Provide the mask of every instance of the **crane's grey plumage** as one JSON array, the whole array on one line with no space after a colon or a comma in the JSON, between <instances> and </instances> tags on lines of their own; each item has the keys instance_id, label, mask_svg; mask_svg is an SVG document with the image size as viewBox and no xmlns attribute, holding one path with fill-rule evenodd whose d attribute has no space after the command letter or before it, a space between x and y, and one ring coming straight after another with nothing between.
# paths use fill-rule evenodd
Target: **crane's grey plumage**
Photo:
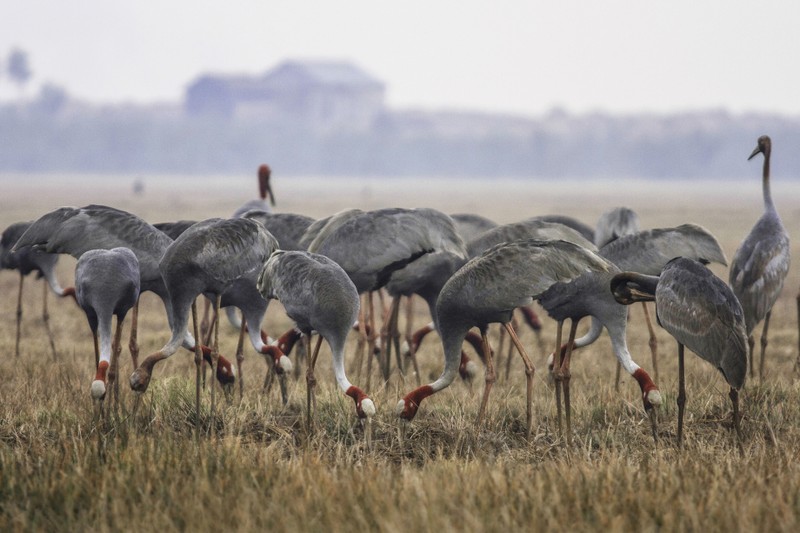
<instances>
[{"instance_id":1,"label":"crane's grey plumage","mask_svg":"<svg viewBox=\"0 0 800 533\"><path fill-rule=\"evenodd\" d=\"M61 207L42 216L33 223L20 238L14 248L30 246L52 253L66 253L78 259L87 251L95 249L129 248L139 261L140 283L140 292L152 291L162 299L170 326L173 320L173 314L165 285L158 267L159 262L167 248L173 241L169 236L137 216L125 211L106 206L93 204L81 208L71 207ZM131 331L131 354L135 361L138 356L138 346L136 342L137 322L137 307L134 307ZM193 337L186 331L183 345L188 349L193 349L195 342ZM221 368L230 366L223 358ZM226 380L227 376L216 376Z\"/></svg>"},{"instance_id":2,"label":"crane's grey plumage","mask_svg":"<svg viewBox=\"0 0 800 533\"><path fill-rule=\"evenodd\" d=\"M542 215L540 216L531 217L531 219L540 220L562 224L574 229L580 233L590 242L594 242L594 229L587 224L573 217L562 215Z\"/></svg>"},{"instance_id":3,"label":"crane's grey plumage","mask_svg":"<svg viewBox=\"0 0 800 533\"><path fill-rule=\"evenodd\" d=\"M654 275L658 275L669 260L679 256L692 258L703 263L718 263L727 266L727 259L718 241L707 229L695 224L684 224L676 227L644 230L634 234L622 236L600 248L599 254L612 262L622 270L629 270Z\"/></svg>"},{"instance_id":4,"label":"crane's grey plumage","mask_svg":"<svg viewBox=\"0 0 800 533\"><path fill-rule=\"evenodd\" d=\"M594 242L597 247L601 248L605 245L621 236L632 234L636 233L640 231L640 224L638 215L632 210L626 207L617 207L603 213L599 218L594 231Z\"/></svg>"},{"instance_id":5,"label":"crane's grey plumage","mask_svg":"<svg viewBox=\"0 0 800 533\"><path fill-rule=\"evenodd\" d=\"M450 215L456 226L457 231L464 241L466 243L486 231L498 226L496 222L481 215L470 213L459 213Z\"/></svg>"},{"instance_id":6,"label":"crane's grey plumage","mask_svg":"<svg viewBox=\"0 0 800 533\"><path fill-rule=\"evenodd\" d=\"M163 348L147 357L130 377L130 385L133 390L141 393L147 389L156 363L172 355L180 346L189 321L189 311L194 308L195 298L200 294L213 295L216 301L215 314L225 292L236 284L250 286L258 299L263 302L259 309L266 310L266 303L255 290L255 283L261 268L271 253L277 249L277 241L262 225L250 219L235 218L231 219L211 219L196 223L177 238L166 250L160 262L159 266L169 297L174 316L171 326L172 337ZM196 406L199 410L200 368L200 353L196 350L195 362L197 367ZM251 342L255 336L261 342L258 326L249 329ZM212 367L216 366L216 345L212 351ZM250 324L260 324L260 316ZM243 309L247 321L252 320ZM212 408L215 402L212 388Z\"/></svg>"},{"instance_id":7,"label":"crane's grey plumage","mask_svg":"<svg viewBox=\"0 0 800 533\"><path fill-rule=\"evenodd\" d=\"M52 254L26 246L12 252L12 250L19 239L30 226L32 222L20 222L11 225L5 229L0 237L0 268L18 271L20 278L17 301L15 355L19 356L22 311L22 295L25 277L32 272L36 272L37 279L44 278L47 284L43 293L43 319L48 335L53 356L56 357L55 342L49 326L49 316L47 304L47 286L59 297L74 296L76 291L72 287L62 288L56 276L55 271L58 258L57 254Z\"/></svg>"},{"instance_id":8,"label":"crane's grey plumage","mask_svg":"<svg viewBox=\"0 0 800 533\"><path fill-rule=\"evenodd\" d=\"M279 245L279 249L286 251L305 250L306 248L301 245L300 241L308 228L315 220L308 216L292 213L271 213L260 210L252 210L242 214L242 218L247 218L255 220L263 225L277 240Z\"/></svg>"},{"instance_id":9,"label":"crane's grey plumage","mask_svg":"<svg viewBox=\"0 0 800 533\"><path fill-rule=\"evenodd\" d=\"M747 335L743 309L732 290L698 261L680 257L668 262L659 276L628 272L615 276L611 283L611 289L619 303L629 304L636 301L655 300L658 323L675 338L679 345L679 416L678 437L680 442L682 435L683 410L685 401L685 382L683 374L683 345L687 347L718 369L731 387L731 397L734 409L734 422L738 434L738 392L744 385L747 369Z\"/></svg>"},{"instance_id":10,"label":"crane's grey plumage","mask_svg":"<svg viewBox=\"0 0 800 533\"><path fill-rule=\"evenodd\" d=\"M727 260L723 251L716 238L706 228L693 224L684 224L673 228L660 228L622 234L623 226L618 224L616 232L605 230L609 233L617 233L616 237L601 247L599 253L624 271L633 271L657 276L670 259L680 256L692 258L705 263L715 262L727 266ZM650 337L649 343L654 373L658 381L657 352L657 340L649 315L646 302L642 302ZM619 372L617 372L617 387L619 382ZM598 224L598 234L602 231ZM631 229L633 224L626 226ZM631 221L632 216L626 218Z\"/></svg>"},{"instance_id":11,"label":"crane's grey plumage","mask_svg":"<svg viewBox=\"0 0 800 533\"><path fill-rule=\"evenodd\" d=\"M457 244L463 242L455 231L451 220L449 227L429 223L434 219L448 216L431 209L416 209L388 208L363 213L350 218L326 237L316 252L334 260L346 271L360 293L381 288L391 281L394 274L425 255L438 251L460 254L464 252Z\"/></svg>"},{"instance_id":12,"label":"crane's grey plumage","mask_svg":"<svg viewBox=\"0 0 800 533\"><path fill-rule=\"evenodd\" d=\"M316 253L322 243L326 240L328 236L351 218L363 214L363 210L356 208L347 208L327 217L314 221L306 230L300 240L300 245L309 251Z\"/></svg>"},{"instance_id":13,"label":"crane's grey plumage","mask_svg":"<svg viewBox=\"0 0 800 533\"><path fill-rule=\"evenodd\" d=\"M445 357L445 369L438 379L407 394L398 404L397 413L403 420L412 420L423 399L449 386L459 369L461 345L468 330L475 326L481 328L485 338L485 328L491 323L509 324L514 308L530 304L540 298L556 283L565 283L593 273L605 273L609 278L616 268L605 260L589 250L565 241L520 240L495 246L467 263L452 276L442 288L437 305L437 313ZM507 327L525 363L528 382L528 428L531 421L530 400L533 372L533 367L512 329ZM486 350L487 362L486 388L478 418L482 415L494 377L490 351Z\"/></svg>"},{"instance_id":14,"label":"crane's grey plumage","mask_svg":"<svg viewBox=\"0 0 800 533\"><path fill-rule=\"evenodd\" d=\"M358 316L359 304L358 292L346 273L337 263L325 256L303 251L284 251L278 250L270 256L259 275L257 287L262 296L267 299L277 299L283 304L288 316L295 321L299 330L308 336L315 331L329 343L332 353L335 378L340 388L354 400L359 418L369 418L375 414L375 406L363 391L351 383L346 377L344 363L344 351L346 338ZM309 418L310 422L314 383L313 370L320 344L309 361L308 387L309 393Z\"/></svg>"},{"instance_id":15,"label":"crane's grey plumage","mask_svg":"<svg viewBox=\"0 0 800 533\"><path fill-rule=\"evenodd\" d=\"M770 180L771 139L765 135L759 138L757 146L748 159L752 159L759 153L763 153L762 187L764 212L734 254L729 275L729 283L743 307L750 351L750 371L753 376L753 355L754 341L752 335L754 329L763 319L764 323L761 338L761 358L759 370L759 376L763 378L764 360L769 322L771 310L783 287L790 265L790 246L788 234L781 221L771 197Z\"/></svg>"},{"instance_id":16,"label":"crane's grey plumage","mask_svg":"<svg viewBox=\"0 0 800 533\"><path fill-rule=\"evenodd\" d=\"M580 232L562 223L545 221L540 219L528 219L524 221L501 225L484 232L467 243L467 250L470 257L475 257L492 247L503 242L526 239L551 240L564 240L578 245L593 251L597 251L597 247L583 236Z\"/></svg>"},{"instance_id":17,"label":"crane's grey plumage","mask_svg":"<svg viewBox=\"0 0 800 533\"><path fill-rule=\"evenodd\" d=\"M155 228L163 232L173 240L174 240L186 230L198 221L193 220L181 220L173 222L165 222L152 224Z\"/></svg>"},{"instance_id":18,"label":"crane's grey plumage","mask_svg":"<svg viewBox=\"0 0 800 533\"><path fill-rule=\"evenodd\" d=\"M232 218L238 218L248 211L253 210L260 210L270 212L275 204L275 198L270 184L271 170L267 164L261 164L258 169L259 193L259 198L248 201L242 205L233 213Z\"/></svg>"},{"instance_id":19,"label":"crane's grey plumage","mask_svg":"<svg viewBox=\"0 0 800 533\"><path fill-rule=\"evenodd\" d=\"M659 274L668 261L679 256L690 258L704 263L717 262L724 265L727 263L724 253L715 237L705 229L700 226L692 224L685 224L674 228L661 228L642 231L636 234L623 236L609 243L598 251L599 255L612 262L618 270L633 271L653 275ZM603 321L597 315L592 315L590 330L582 337L575 339L572 349L577 349L591 344L599 338L603 327ZM604 300L607 296L602 290L599 297ZM562 346L563 351L568 347Z\"/></svg>"},{"instance_id":20,"label":"crane's grey plumage","mask_svg":"<svg viewBox=\"0 0 800 533\"><path fill-rule=\"evenodd\" d=\"M360 294L385 287L394 298L390 320L390 324L395 324L400 295L420 294L432 308L435 304L435 299L444 282L466 259L465 246L449 216L437 210L425 208L414 209L388 208L357 214L347 214L347 219L326 236L319 245L318 253L330 257L345 270ZM384 368L385 378L388 371L388 363ZM327 226L336 223L333 217ZM317 240L325 234L324 227ZM395 345L399 352L399 342Z\"/></svg>"},{"instance_id":21,"label":"crane's grey plumage","mask_svg":"<svg viewBox=\"0 0 800 533\"><path fill-rule=\"evenodd\" d=\"M128 312L138 300L140 288L140 278L138 260L130 249L119 247L108 250L97 249L85 252L77 262L75 274L76 296L78 303L85 313L95 341L95 351L96 375L91 387L91 394L94 399L102 399L106 393L106 381L110 369L116 383L119 347L122 324ZM116 333L112 341L112 316L117 318ZM112 350L115 356L112 361Z\"/></svg>"}]
</instances>

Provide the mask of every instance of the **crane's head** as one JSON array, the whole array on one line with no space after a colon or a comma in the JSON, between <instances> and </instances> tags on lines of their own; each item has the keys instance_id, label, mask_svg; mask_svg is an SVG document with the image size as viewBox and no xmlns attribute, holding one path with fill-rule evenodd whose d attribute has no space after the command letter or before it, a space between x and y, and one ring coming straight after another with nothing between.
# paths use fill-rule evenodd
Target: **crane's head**
<instances>
[{"instance_id":1,"label":"crane's head","mask_svg":"<svg viewBox=\"0 0 800 533\"><path fill-rule=\"evenodd\" d=\"M275 198L270 184L271 170L269 166L265 164L261 164L258 170L259 188L260 199L266 200L268 196L272 206L275 206Z\"/></svg>"},{"instance_id":2,"label":"crane's head","mask_svg":"<svg viewBox=\"0 0 800 533\"><path fill-rule=\"evenodd\" d=\"M767 157L771 150L771 141L770 137L766 135L761 135L758 139L756 148L752 152L748 158L748 161L757 155L757 154L762 153Z\"/></svg>"},{"instance_id":3,"label":"crane's head","mask_svg":"<svg viewBox=\"0 0 800 533\"><path fill-rule=\"evenodd\" d=\"M419 406L423 399L433 394L434 390L428 385L424 385L407 394L404 398L400 400L396 408L396 412L399 418L410 422L415 416Z\"/></svg>"},{"instance_id":4,"label":"crane's head","mask_svg":"<svg viewBox=\"0 0 800 533\"><path fill-rule=\"evenodd\" d=\"M151 373L143 364L134 371L130 378L130 386L132 390L140 394L145 392L148 388L151 377Z\"/></svg>"},{"instance_id":5,"label":"crane's head","mask_svg":"<svg viewBox=\"0 0 800 533\"><path fill-rule=\"evenodd\" d=\"M360 389L354 386L350 386L346 392L346 394L352 398L355 402L357 414L359 418L372 418L376 413L376 409L373 401Z\"/></svg>"},{"instance_id":6,"label":"crane's head","mask_svg":"<svg viewBox=\"0 0 800 533\"><path fill-rule=\"evenodd\" d=\"M655 289L658 279L656 276L645 276L641 274L630 272L623 272L614 276L610 283L610 289L616 301L623 305L630 305L637 302L655 301Z\"/></svg>"}]
</instances>

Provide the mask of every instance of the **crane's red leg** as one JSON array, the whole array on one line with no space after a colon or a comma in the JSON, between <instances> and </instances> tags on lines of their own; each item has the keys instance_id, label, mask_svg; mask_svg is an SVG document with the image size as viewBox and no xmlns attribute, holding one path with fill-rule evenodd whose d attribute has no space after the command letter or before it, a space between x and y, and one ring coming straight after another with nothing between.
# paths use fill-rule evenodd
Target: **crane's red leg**
<instances>
[{"instance_id":1,"label":"crane's red leg","mask_svg":"<svg viewBox=\"0 0 800 533\"><path fill-rule=\"evenodd\" d=\"M562 419L561 396L561 381L559 377L559 371L561 364L561 343L563 332L563 321L559 321L557 324L557 331L556 348L553 353L553 361L552 372L554 384L557 412L557 421L559 434L562 435Z\"/></svg>"},{"instance_id":2,"label":"crane's red leg","mask_svg":"<svg viewBox=\"0 0 800 533\"><path fill-rule=\"evenodd\" d=\"M476 424L477 428L481 425L483 417L484 416L490 392L493 385L496 380L495 370L486 330L482 332L485 356L486 354L485 386L484 393L480 407Z\"/></svg>"},{"instance_id":3,"label":"crane's red leg","mask_svg":"<svg viewBox=\"0 0 800 533\"><path fill-rule=\"evenodd\" d=\"M54 360L58 359L55 343L49 321L48 300L48 294L49 286L45 281L42 285L43 289L43 314L42 316L44 325L47 333L52 355Z\"/></svg>"},{"instance_id":4,"label":"crane's red leg","mask_svg":"<svg viewBox=\"0 0 800 533\"><path fill-rule=\"evenodd\" d=\"M216 296L214 304L214 313L215 321L212 326L214 334L214 340L211 352L211 375L216 377L219 358L219 313L221 302L221 294ZM216 424L215 422L216 406L216 388L212 384L211 391L211 418L212 424L211 429L213 433Z\"/></svg>"},{"instance_id":5,"label":"crane's red leg","mask_svg":"<svg viewBox=\"0 0 800 533\"><path fill-rule=\"evenodd\" d=\"M679 447L682 447L684 410L686 401L685 380L684 353L684 345L679 342L678 347L679 379L679 391L677 399L678 411L678 428L677 435Z\"/></svg>"},{"instance_id":6,"label":"crane's red leg","mask_svg":"<svg viewBox=\"0 0 800 533\"><path fill-rule=\"evenodd\" d=\"M317 342L314 349L313 356L310 352L310 343L307 343L308 362L308 366L306 374L307 388L307 427L309 431L313 429L313 417L316 405L315 396L316 379L314 374L314 370L319 351L321 346L322 336L318 335Z\"/></svg>"},{"instance_id":7,"label":"crane's red leg","mask_svg":"<svg viewBox=\"0 0 800 533\"><path fill-rule=\"evenodd\" d=\"M369 309L371 306L370 292L362 296L362 302L359 321L359 328L360 334L356 352L360 354L359 370L362 364L361 362L366 349L367 359L366 391L370 390L373 362L375 358L369 339L371 332L368 332ZM381 367L379 370L383 376L382 359L378 357L378 363Z\"/></svg>"},{"instance_id":8,"label":"crane's red leg","mask_svg":"<svg viewBox=\"0 0 800 533\"><path fill-rule=\"evenodd\" d=\"M577 327L579 320L572 319L571 324L568 341L565 353L559 372L560 378L563 382L562 384L563 388L566 419L566 431L567 443L571 444L571 409L570 386L571 375L570 370L571 353L574 347L574 340L576 335Z\"/></svg>"},{"instance_id":9,"label":"crane's red leg","mask_svg":"<svg viewBox=\"0 0 800 533\"><path fill-rule=\"evenodd\" d=\"M768 342L768 333L771 314L771 310L766 313L764 321L764 325L762 330L760 343L761 349L761 354L759 370L759 380L763 382L764 375L765 359L765 352Z\"/></svg>"},{"instance_id":10,"label":"crane's red leg","mask_svg":"<svg viewBox=\"0 0 800 533\"><path fill-rule=\"evenodd\" d=\"M137 337L138 335L138 320L139 300L137 297L137 300L133 307L131 314L131 329L129 339L129 349L134 369L138 368L138 361L139 349Z\"/></svg>"},{"instance_id":11,"label":"crane's red leg","mask_svg":"<svg viewBox=\"0 0 800 533\"><path fill-rule=\"evenodd\" d=\"M393 341L396 335L399 335L398 329L399 305L400 307L401 296L393 297L387 313L383 315L383 325L381 329L382 351L384 365L387 372L386 379L388 379L388 373L390 373L391 361L391 356ZM404 381L404 370L398 349L396 356L398 371Z\"/></svg>"},{"instance_id":12,"label":"crane's red leg","mask_svg":"<svg viewBox=\"0 0 800 533\"><path fill-rule=\"evenodd\" d=\"M798 323L798 353L797 358L795 362L794 368L794 372L797 373L800 369L800 291L796 298L797 311Z\"/></svg>"},{"instance_id":13,"label":"crane's red leg","mask_svg":"<svg viewBox=\"0 0 800 533\"><path fill-rule=\"evenodd\" d=\"M736 432L738 446L741 454L744 454L743 439L740 426L739 399L738 389L731 387L729 394L729 396L732 402L733 412L733 418L734 428Z\"/></svg>"},{"instance_id":14,"label":"crane's red leg","mask_svg":"<svg viewBox=\"0 0 800 533\"><path fill-rule=\"evenodd\" d=\"M414 298L413 294L407 297L406 306L406 320L405 324L406 328L405 333L405 338L410 347L413 331Z\"/></svg>"},{"instance_id":15,"label":"crane's red leg","mask_svg":"<svg viewBox=\"0 0 800 533\"><path fill-rule=\"evenodd\" d=\"M20 279L18 293L16 316L16 331L15 354L16 357L19 357L19 351L21 332L21 322L23 313L22 302L22 297L24 282L24 276L20 273Z\"/></svg>"},{"instance_id":16,"label":"crane's red leg","mask_svg":"<svg viewBox=\"0 0 800 533\"><path fill-rule=\"evenodd\" d=\"M535 369L531 361L511 324L507 322L504 326L521 357L525 366L526 380L526 427L527 431L526 438L530 437L532 426L532 406L533 384Z\"/></svg>"},{"instance_id":17,"label":"crane's red leg","mask_svg":"<svg viewBox=\"0 0 800 533\"><path fill-rule=\"evenodd\" d=\"M369 327L367 331L367 341L368 348L367 353L371 360L375 355L376 350L377 328L375 318L374 295L374 291L370 291L367 296L368 302L368 308L366 312L369 317ZM389 370L388 366L383 366L382 369L383 376L385 381L388 381L389 377ZM383 365L380 357L378 357L379 362Z\"/></svg>"},{"instance_id":18,"label":"crane's red leg","mask_svg":"<svg viewBox=\"0 0 800 533\"><path fill-rule=\"evenodd\" d=\"M237 370L237 375L239 382L240 402L243 398L243 381L242 366L244 358L243 351L244 341L247 329L245 316L242 317L240 332L237 344L236 354Z\"/></svg>"},{"instance_id":19,"label":"crane's red leg","mask_svg":"<svg viewBox=\"0 0 800 533\"><path fill-rule=\"evenodd\" d=\"M510 376L510 371L513 357L514 345L513 340L509 340L508 349L506 356L506 373L505 378L507 382ZM518 323L512 314L511 326L514 330L518 329ZM501 329L501 333L507 332L506 328Z\"/></svg>"},{"instance_id":20,"label":"crane's red leg","mask_svg":"<svg viewBox=\"0 0 800 533\"><path fill-rule=\"evenodd\" d=\"M203 359L201 346L199 340L200 338L199 333L196 300L192 302L191 311L192 309L193 328L193 332L195 340L195 354L196 376L195 413L196 417L195 426L195 437L199 439L200 433L200 401L201 379L201 366Z\"/></svg>"},{"instance_id":21,"label":"crane's red leg","mask_svg":"<svg viewBox=\"0 0 800 533\"><path fill-rule=\"evenodd\" d=\"M123 327L123 323L118 317L117 319L115 331L112 347L111 362L109 376L109 388L111 388L113 396L113 402L115 414L118 410L119 404L119 358L122 348L121 343L121 339Z\"/></svg>"},{"instance_id":22,"label":"crane's red leg","mask_svg":"<svg viewBox=\"0 0 800 533\"><path fill-rule=\"evenodd\" d=\"M507 332L505 328L501 327L499 331L497 348L498 360L499 363L502 363L502 355L504 352L506 341ZM510 362L507 358L506 365L506 373L505 378L507 382L510 374ZM511 349L512 344L509 339L509 349ZM512 313L512 323L514 321Z\"/></svg>"},{"instance_id":23,"label":"crane's red leg","mask_svg":"<svg viewBox=\"0 0 800 533\"><path fill-rule=\"evenodd\" d=\"M749 368L750 378L753 379L755 375L754 366L754 352L755 342L754 337L751 333L748 337L748 346L749 364Z\"/></svg>"},{"instance_id":24,"label":"crane's red leg","mask_svg":"<svg viewBox=\"0 0 800 533\"><path fill-rule=\"evenodd\" d=\"M643 309L646 323L649 333L649 349L650 347L655 382L659 382L658 361L658 344L656 334L651 319L647 302L641 302Z\"/></svg>"}]
</instances>

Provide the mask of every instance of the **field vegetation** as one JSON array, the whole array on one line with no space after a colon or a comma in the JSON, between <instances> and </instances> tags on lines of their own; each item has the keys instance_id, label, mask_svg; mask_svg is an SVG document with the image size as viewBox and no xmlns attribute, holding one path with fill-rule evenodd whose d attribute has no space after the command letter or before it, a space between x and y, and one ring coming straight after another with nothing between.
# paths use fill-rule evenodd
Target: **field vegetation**
<instances>
[{"instance_id":1,"label":"field vegetation","mask_svg":"<svg viewBox=\"0 0 800 533\"><path fill-rule=\"evenodd\" d=\"M367 447L351 401L335 387L326 344L317 367L318 391L315 427L306 428L304 374L290 378L288 406L282 406L277 388L262 390L266 364L249 346L245 349L244 398L221 403L212 418L209 385L204 389L199 420L194 410L194 360L182 350L156 367L151 385L134 412L135 397L126 384L132 368L126 347L121 354L121 405L101 416L88 394L93 372L92 338L84 315L72 301L49 299L50 325L57 338L57 358L51 354L42 319L42 282L26 278L20 357L14 357L16 295L19 277L8 270L0 275L0 531L209 531L230 530L311 531L540 531L797 531L800 527L800 389L794 367L798 352L796 296L800 278L794 267L773 313L764 381L749 379L742 394L744 446L740 454L732 431L728 387L716 369L687 352L687 414L683 449L676 447L677 358L675 341L658 328L659 372L657 381L666 402L659 410L659 442L654 444L635 381L624 375L618 392L614 387L615 363L607 335L576 354L572 366L573 432L571 445L558 434L553 390L535 334L521 326L521 336L536 366L533 434L525 436L525 380L521 361L515 356L506 375L506 350L497 350L498 378L483 426L474 426L484 379L481 371L472 385L460 381L424 402L401 442L395 404L418 383L415 376L394 374L385 385L374 374L369 392L378 407L371 449ZM365 181L329 183L321 179L273 179L279 209L318 217L346 207L431 206L449 213L473 211L505 223L539 214L564 213L593 224L603 210L624 204L638 211L645 228L696 222L716 234L729 259L761 211L760 165L753 165L753 181L735 184L694 182L565 182L497 180L491 183L423 180L400 182ZM0 180L0 225L34 218L58 206L104 203L134 212L152 222L228 215L255 190L254 178L149 179L143 195L132 195L127 177L3 176ZM169 335L161 302L151 292L142 296L139 339L143 357L163 346ZM772 191L790 234L800 227L800 189L775 181ZM634 307L629 321L628 344L635 360L653 374L641 308ZM442 367L441 343L431 334L419 352L422 382L436 378ZM279 304L271 304L263 328L274 336L292 326ZM348 341L348 371L353 382L363 387L367 377L355 367L356 334ZM237 332L223 321L221 352L234 354ZM553 350L556 324L542 313L544 347ZM62 257L58 274L64 286L72 281L75 259ZM414 321L419 326L430 320L421 302L416 303ZM716 265L714 272L727 280L727 270ZM198 422L203 433L198 440L192 431ZM498 328L490 336L498 349Z\"/></svg>"}]
</instances>

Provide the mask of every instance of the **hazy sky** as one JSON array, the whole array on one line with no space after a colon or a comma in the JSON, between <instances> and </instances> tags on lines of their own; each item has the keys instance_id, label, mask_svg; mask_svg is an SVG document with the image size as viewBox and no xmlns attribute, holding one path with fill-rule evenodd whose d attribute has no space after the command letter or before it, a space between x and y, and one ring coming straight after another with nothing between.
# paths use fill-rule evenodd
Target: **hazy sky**
<instances>
[{"instance_id":1,"label":"hazy sky","mask_svg":"<svg viewBox=\"0 0 800 533\"><path fill-rule=\"evenodd\" d=\"M560 105L570 111L665 112L721 107L735 112L761 110L800 114L800 4L795 0L708 1L704 0L634 1L411 0L388 2L373 0L228 0L216 2L197 0L7 0L0 7L0 57L5 58L13 45L27 51L34 74L29 94L44 80L64 86L72 96L100 102L181 101L186 86L201 72L261 74L287 58L349 59L386 83L388 102L392 107L512 112L536 115ZM0 96L7 98L16 94L5 79L0 79Z\"/></svg>"}]
</instances>

